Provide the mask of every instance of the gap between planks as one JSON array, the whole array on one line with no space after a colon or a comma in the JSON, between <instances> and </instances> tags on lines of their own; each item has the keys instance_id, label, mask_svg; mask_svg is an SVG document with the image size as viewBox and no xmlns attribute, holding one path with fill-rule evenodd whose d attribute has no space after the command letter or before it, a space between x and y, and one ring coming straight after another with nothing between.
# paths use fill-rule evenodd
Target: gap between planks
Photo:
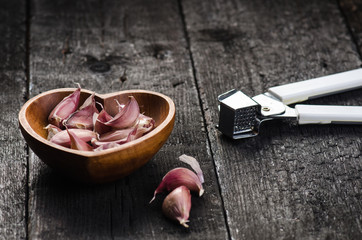
<instances>
[{"instance_id":1,"label":"gap between planks","mask_svg":"<svg viewBox=\"0 0 362 240\"><path fill-rule=\"evenodd\" d=\"M209 136L209 132L207 128L207 124L206 120L205 113L203 106L203 101L202 101L200 88L196 74L196 69L192 51L190 37L187 28L184 11L182 4L182 0L177 0L178 2L179 10L183 28L184 36L185 37L187 50L188 50L191 63L192 70L192 74L196 89L200 108L203 120L203 126L206 134L208 149L210 149L210 153L215 174L217 181L217 185L219 192L220 197L221 199L221 203L224 220L227 231L227 233L230 240L231 238L231 234L230 227L228 223L226 210L225 207L224 200L220 183L219 174L218 176L216 165L214 159L214 154L211 145L211 141Z\"/></svg>"},{"instance_id":2,"label":"gap between planks","mask_svg":"<svg viewBox=\"0 0 362 240\"><path fill-rule=\"evenodd\" d=\"M25 29L26 27L25 34L25 78L26 83L25 84L24 103L29 100L30 96L30 43L31 11L31 0L26 0L25 5ZM26 239L29 239L29 209L30 187L29 189L30 181L30 169L29 165L30 161L30 150L28 144L26 144L26 150L25 148L26 156L26 175L25 198L25 235Z\"/></svg>"}]
</instances>

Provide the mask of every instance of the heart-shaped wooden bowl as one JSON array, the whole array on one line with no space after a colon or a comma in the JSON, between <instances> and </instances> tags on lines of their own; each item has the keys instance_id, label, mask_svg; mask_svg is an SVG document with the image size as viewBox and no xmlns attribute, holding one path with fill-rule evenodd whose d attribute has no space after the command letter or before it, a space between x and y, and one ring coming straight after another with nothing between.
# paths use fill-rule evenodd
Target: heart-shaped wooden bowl
<instances>
[{"instance_id":1,"label":"heart-shaped wooden bowl","mask_svg":"<svg viewBox=\"0 0 362 240\"><path fill-rule=\"evenodd\" d=\"M93 152L74 150L52 143L46 139L48 133L44 128L48 123L47 118L54 107L65 97L72 93L76 89L72 88L63 88L45 92L27 101L21 109L19 113L19 125L22 133L26 141L30 147L41 160L54 169L59 171L75 179L85 182L102 183L116 180L130 174L148 162L158 151L163 145L171 133L173 128L175 115L175 106L172 100L168 97L162 94L150 91L142 90L130 90L107 94L95 94L96 101L100 102L108 113L115 115L118 111L118 107L115 103L115 99L122 103L126 103L129 96L134 96L140 107L140 111L146 115L152 117L155 121L155 127L152 131L137 139L122 145L122 146L97 152ZM92 92L85 90L81 90L80 106Z\"/></svg>"}]
</instances>

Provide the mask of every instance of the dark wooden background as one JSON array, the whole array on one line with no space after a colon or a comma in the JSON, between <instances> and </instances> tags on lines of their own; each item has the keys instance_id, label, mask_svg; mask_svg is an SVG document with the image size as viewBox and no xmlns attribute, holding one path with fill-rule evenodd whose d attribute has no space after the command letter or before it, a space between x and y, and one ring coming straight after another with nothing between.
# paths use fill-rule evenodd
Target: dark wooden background
<instances>
[{"instance_id":1,"label":"dark wooden background","mask_svg":"<svg viewBox=\"0 0 362 240\"><path fill-rule=\"evenodd\" d=\"M362 0L278 0L274 1L252 0L156 0L88 1L0 0L0 239L362 239L362 127L357 125L309 125L299 126L292 122L275 121L264 124L258 137L233 141L221 135L216 128L218 118L217 95L233 88L239 89L251 96L262 93L270 87L361 67L362 37ZM168 141L149 163L134 174L113 183L91 186L71 182L44 165L27 146L18 129L17 116L20 107L30 98L44 91L62 87L74 87L77 82L84 88L102 93L119 91L125 89L148 89L166 94L175 101L177 111L175 128ZM205 174L205 194L202 198L193 197L189 230L166 219L161 213L162 195L152 204L148 203L163 175L172 168L183 165L176 158L183 153L197 157ZM362 89L307 102L313 104L362 105ZM127 80L122 83L120 79L126 69Z\"/></svg>"}]
</instances>

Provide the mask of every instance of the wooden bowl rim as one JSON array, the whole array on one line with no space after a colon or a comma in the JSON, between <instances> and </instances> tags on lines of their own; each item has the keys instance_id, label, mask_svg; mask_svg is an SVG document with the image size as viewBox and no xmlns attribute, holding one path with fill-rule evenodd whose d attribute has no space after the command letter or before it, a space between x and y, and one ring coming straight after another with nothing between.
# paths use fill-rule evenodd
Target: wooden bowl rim
<instances>
[{"instance_id":1,"label":"wooden bowl rim","mask_svg":"<svg viewBox=\"0 0 362 240\"><path fill-rule=\"evenodd\" d=\"M127 143L123 144L119 147L103 150L98 152L90 151L84 151L67 148L51 142L45 139L33 130L26 118L26 112L28 107L35 101L42 97L56 93L63 92L72 92L76 90L76 88L58 88L60 89L55 89L44 92L28 100L23 106L19 112L19 122L21 126L30 136L38 141L51 147L62 151L67 152L81 156L88 157L98 157L103 155L115 153L132 147L142 142L143 141L153 137L158 134L174 119L175 113L175 105L172 99L164 94L152 91L136 89L126 90L110 93L105 94L101 94L95 93L96 97L103 99L105 99L122 94L133 94L137 93L154 95L158 96L162 98L167 102L169 107L169 111L164 121L163 121L154 129L150 132L143 136L137 139ZM81 92L92 94L95 92L86 89L82 89Z\"/></svg>"}]
</instances>

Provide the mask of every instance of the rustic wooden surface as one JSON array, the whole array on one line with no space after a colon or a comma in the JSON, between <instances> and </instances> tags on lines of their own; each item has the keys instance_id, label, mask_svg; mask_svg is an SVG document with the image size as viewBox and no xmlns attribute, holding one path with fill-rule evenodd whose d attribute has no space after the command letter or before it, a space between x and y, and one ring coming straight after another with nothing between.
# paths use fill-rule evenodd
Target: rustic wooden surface
<instances>
[{"instance_id":1,"label":"rustic wooden surface","mask_svg":"<svg viewBox=\"0 0 362 240\"><path fill-rule=\"evenodd\" d=\"M0 18L0 84L1 88L0 93L0 110L1 114L0 121L0 223L0 239L22 239L26 238L27 210L27 178L28 174L27 165L27 150L25 142L20 134L18 130L17 115L24 101L27 97L26 59L26 16L25 5L23 1L1 1Z\"/></svg>"},{"instance_id":2,"label":"rustic wooden surface","mask_svg":"<svg viewBox=\"0 0 362 240\"><path fill-rule=\"evenodd\" d=\"M290 121L276 121L265 123L256 138L233 141L221 135L216 128L218 117L216 96L235 87L252 96L264 92L269 87L361 67L362 25L362 1L352 0L329 1L325 0L285 1L212 0L208 1L185 0L66 1L29 0L25 1L1 1L0 18L0 84L0 113L0 239L278 239L360 239L362 235L362 127L356 126L299 126ZM149 163L134 174L113 183L98 185L83 185L66 179L43 164L26 145L17 127L17 114L24 101L44 91L61 87L72 87L78 82L84 88L102 93L118 91L124 89L146 89L163 93L174 99L177 111L175 128L168 141ZM165 218L161 213L162 195L152 204L148 203L164 174L171 169L182 165L176 158L183 153L194 156L198 159L205 174L205 194L202 198L193 197L189 229L185 229ZM362 89L307 102L314 104L362 105ZM126 77L120 79L126 69Z\"/></svg>"},{"instance_id":3,"label":"rustic wooden surface","mask_svg":"<svg viewBox=\"0 0 362 240\"><path fill-rule=\"evenodd\" d=\"M217 116L217 95L233 88L240 89L251 96L259 94L273 86L356 68L361 65L361 61L340 9L334 1L221 1L216 0L197 4L198 1L185 1L183 6L199 90L208 131L213 158L216 165L231 237L235 239L288 238L324 239L329 238L356 239L361 237L361 220L362 206L361 195L362 185L361 126L300 126L278 122L267 123L261 129L261 133L258 138L232 141L220 135L215 128ZM319 104L339 104L362 105L362 89L309 102Z\"/></svg>"}]
</instances>

